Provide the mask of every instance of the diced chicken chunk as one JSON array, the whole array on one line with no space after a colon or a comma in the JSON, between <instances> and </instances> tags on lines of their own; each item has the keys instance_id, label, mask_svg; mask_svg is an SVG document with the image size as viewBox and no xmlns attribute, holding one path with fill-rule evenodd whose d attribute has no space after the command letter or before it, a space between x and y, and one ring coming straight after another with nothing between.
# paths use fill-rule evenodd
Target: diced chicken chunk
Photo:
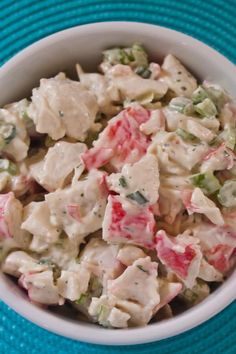
<instances>
[{"instance_id":1,"label":"diced chicken chunk","mask_svg":"<svg viewBox=\"0 0 236 354\"><path fill-rule=\"evenodd\" d=\"M160 190L159 204L159 208L160 216L164 218L164 219L167 223L172 224L175 220L177 216L183 209L183 207L181 199L181 192L178 190L173 190L173 188L163 187L161 187Z\"/></svg>"},{"instance_id":2,"label":"diced chicken chunk","mask_svg":"<svg viewBox=\"0 0 236 354\"><path fill-rule=\"evenodd\" d=\"M42 254L40 249L41 245L40 243L38 247L37 248L35 243L34 245L34 249L38 251L43 258L48 259L54 264L58 265L61 269L69 269L71 263L75 262L75 261L78 256L79 250L79 246L81 242L80 240L68 238L66 234L62 234L59 239L55 244L51 245L46 249L44 247ZM30 246L32 250L33 247L32 243L33 245L34 238ZM40 241L39 237L35 240L40 242ZM42 245L45 246L45 243Z\"/></svg>"},{"instance_id":3,"label":"diced chicken chunk","mask_svg":"<svg viewBox=\"0 0 236 354\"><path fill-rule=\"evenodd\" d=\"M192 93L197 87L197 81L187 70L180 62L180 61L170 54L165 57L161 68L164 72L162 79L168 86L172 91L174 91L177 96L182 96L191 97Z\"/></svg>"},{"instance_id":4,"label":"diced chicken chunk","mask_svg":"<svg viewBox=\"0 0 236 354\"><path fill-rule=\"evenodd\" d=\"M26 158L29 146L28 145L28 144L23 141L17 136L4 148L4 152L10 156L15 160L17 161L21 161L25 158Z\"/></svg>"},{"instance_id":5,"label":"diced chicken chunk","mask_svg":"<svg viewBox=\"0 0 236 354\"><path fill-rule=\"evenodd\" d=\"M170 282L166 280L162 279L159 279L159 282L160 302L155 309L154 313L155 312L157 312L166 305L174 299L181 291L183 287L184 286L180 283L176 282Z\"/></svg>"},{"instance_id":6,"label":"diced chicken chunk","mask_svg":"<svg viewBox=\"0 0 236 354\"><path fill-rule=\"evenodd\" d=\"M131 317L130 321L135 323L139 317L140 321L140 315L136 317L132 318L133 315L132 310L132 304L138 305L140 311L144 313L141 315L145 317L146 323L140 323L143 324L147 324L151 318L154 310L160 301L160 297L158 291L157 268L157 263L151 261L150 257L147 257L136 260L131 266L129 266L117 279L108 281L108 295L112 295L119 299L118 305L122 307L126 305L124 304L130 303L130 311L128 306L126 310L129 313Z\"/></svg>"},{"instance_id":7,"label":"diced chicken chunk","mask_svg":"<svg viewBox=\"0 0 236 354\"><path fill-rule=\"evenodd\" d=\"M48 151L43 160L34 164L31 164L30 169L31 174L34 179L42 186L49 191L53 191L64 186L69 175L72 174L73 170L79 167L82 163L80 155L87 150L86 145L81 143L70 143L62 141L57 143L52 147Z\"/></svg>"},{"instance_id":8,"label":"diced chicken chunk","mask_svg":"<svg viewBox=\"0 0 236 354\"><path fill-rule=\"evenodd\" d=\"M236 107L234 104L230 103L226 103L221 110L219 117L219 119L223 128L231 127L234 128L236 127Z\"/></svg>"},{"instance_id":9,"label":"diced chicken chunk","mask_svg":"<svg viewBox=\"0 0 236 354\"><path fill-rule=\"evenodd\" d=\"M198 277L203 280L209 282L219 282L223 280L223 278L222 274L209 263L203 258L200 266L199 273Z\"/></svg>"},{"instance_id":10,"label":"diced chicken chunk","mask_svg":"<svg viewBox=\"0 0 236 354\"><path fill-rule=\"evenodd\" d=\"M101 74L95 73L84 73L79 65L77 63L76 67L78 76L80 81L82 85L92 92L93 92L97 99L97 102L99 107L99 111L109 116L117 114L119 110L118 106L113 103L115 102L119 102L120 96L118 90L114 85L113 82L110 82L107 77Z\"/></svg>"},{"instance_id":11,"label":"diced chicken chunk","mask_svg":"<svg viewBox=\"0 0 236 354\"><path fill-rule=\"evenodd\" d=\"M98 108L96 98L93 93L89 92L85 87L78 82L67 79L62 75L57 75L56 77L48 79L41 79L39 88L33 89L32 98L32 102L28 109L28 113L35 123L37 132L48 134L52 139L56 140L61 138L65 135L72 138L82 141L84 141L90 128L93 126Z\"/></svg>"},{"instance_id":12,"label":"diced chicken chunk","mask_svg":"<svg viewBox=\"0 0 236 354\"><path fill-rule=\"evenodd\" d=\"M150 257L146 257L137 260L130 266L117 278L108 282L108 293L113 295L120 299L125 300L130 300L138 303L144 306L148 306L152 307L159 302L160 298L158 292L157 269L157 263L151 261ZM145 288L145 292L141 291Z\"/></svg>"},{"instance_id":13,"label":"diced chicken chunk","mask_svg":"<svg viewBox=\"0 0 236 354\"><path fill-rule=\"evenodd\" d=\"M154 310L149 307L145 307L135 302L126 300L117 300L117 304L119 308L120 309L125 312L126 312L130 315L130 319L129 322L131 326L143 326L147 325L153 315L153 311Z\"/></svg>"},{"instance_id":14,"label":"diced chicken chunk","mask_svg":"<svg viewBox=\"0 0 236 354\"><path fill-rule=\"evenodd\" d=\"M166 83L158 80L149 79L145 79L135 73L130 67L125 65L117 64L108 71L107 75L112 82L115 87L119 90L123 99L128 99L132 100L137 99L151 93L153 94L155 99L159 99L164 96L168 88Z\"/></svg>"},{"instance_id":15,"label":"diced chicken chunk","mask_svg":"<svg viewBox=\"0 0 236 354\"><path fill-rule=\"evenodd\" d=\"M9 193L0 195L0 237L6 238L10 237L14 239L18 245L24 248L28 245L29 240L28 235L25 231L21 230L22 217L23 211L23 207L20 201L16 199L13 193L9 191Z\"/></svg>"},{"instance_id":16,"label":"diced chicken chunk","mask_svg":"<svg viewBox=\"0 0 236 354\"><path fill-rule=\"evenodd\" d=\"M80 257L80 261L82 265L94 274L100 278L105 274L107 278L112 278L117 275L118 266L117 259L117 255L119 250L119 246L115 245L109 245L101 239L93 238L88 243L84 249Z\"/></svg>"},{"instance_id":17,"label":"diced chicken chunk","mask_svg":"<svg viewBox=\"0 0 236 354\"><path fill-rule=\"evenodd\" d=\"M44 200L43 202L32 202L24 208L24 219L21 228L31 233L35 238L40 240L42 244L40 248L38 247L32 247L32 242L30 249L37 252L41 251L41 247L46 248L51 244L55 243L58 239L60 233L60 229L50 223L50 216L49 209L47 204ZM39 246L38 241L36 246Z\"/></svg>"},{"instance_id":18,"label":"diced chicken chunk","mask_svg":"<svg viewBox=\"0 0 236 354\"><path fill-rule=\"evenodd\" d=\"M28 295L31 301L42 304L49 305L54 305L59 304L60 300L60 296L59 296L57 288L53 281L53 272L50 270L39 273L27 273L22 275L19 280L19 284L28 291Z\"/></svg>"},{"instance_id":19,"label":"diced chicken chunk","mask_svg":"<svg viewBox=\"0 0 236 354\"><path fill-rule=\"evenodd\" d=\"M140 160L132 165L130 164L125 164L122 169L120 173L114 173L107 177L107 182L110 189L118 193L123 197L129 195L138 191L140 191L147 201L147 203L152 205L156 203L158 199L159 181L159 175L158 162L156 157L151 154L147 154Z\"/></svg>"},{"instance_id":20,"label":"diced chicken chunk","mask_svg":"<svg viewBox=\"0 0 236 354\"><path fill-rule=\"evenodd\" d=\"M126 245L120 249L117 255L117 259L123 264L126 266L128 266L132 265L134 261L141 258L145 258L147 256L142 249L132 245Z\"/></svg>"},{"instance_id":21,"label":"diced chicken chunk","mask_svg":"<svg viewBox=\"0 0 236 354\"><path fill-rule=\"evenodd\" d=\"M67 233L70 238L77 237L82 240L87 235L101 228L103 218L105 210L107 193L105 183L105 173L96 170L92 170L89 174L86 179L79 181L75 184L62 190L59 189L52 193L47 194L45 197L47 203L50 211L50 220L53 225L62 229Z\"/></svg>"},{"instance_id":22,"label":"diced chicken chunk","mask_svg":"<svg viewBox=\"0 0 236 354\"><path fill-rule=\"evenodd\" d=\"M29 140L25 126L18 116L6 109L0 109L0 124L6 127L10 134L4 144L3 151L15 161L22 161L27 155L28 150L29 146ZM11 129L11 134L10 132Z\"/></svg>"},{"instance_id":23,"label":"diced chicken chunk","mask_svg":"<svg viewBox=\"0 0 236 354\"><path fill-rule=\"evenodd\" d=\"M16 277L20 277L21 274L29 272L32 273L40 272L44 270L47 270L47 265L45 264L40 264L37 260L30 256L25 252L21 251L14 251L9 254L4 261L2 267L3 272L4 272L11 275Z\"/></svg>"},{"instance_id":24,"label":"diced chicken chunk","mask_svg":"<svg viewBox=\"0 0 236 354\"><path fill-rule=\"evenodd\" d=\"M197 146L193 146L192 142L185 141L180 138L176 133L170 132L160 132L155 135L152 143L149 148L149 151L157 154L159 162L160 170L162 172L175 173L173 169L175 166L177 174L182 174L178 168L182 167L182 169L190 171L197 163L201 162L208 150L208 144L204 143L194 144Z\"/></svg>"},{"instance_id":25,"label":"diced chicken chunk","mask_svg":"<svg viewBox=\"0 0 236 354\"><path fill-rule=\"evenodd\" d=\"M195 188L194 191L188 190L183 191L182 196L183 202L189 214L190 215L194 213L198 213L203 214L214 224L218 225L222 225L224 224L224 220L220 211L218 207L216 207L215 203L204 195L200 188Z\"/></svg>"},{"instance_id":26,"label":"diced chicken chunk","mask_svg":"<svg viewBox=\"0 0 236 354\"><path fill-rule=\"evenodd\" d=\"M115 328L122 328L127 327L127 322L130 318L130 315L127 313L126 313L115 307L113 307L107 319L111 326Z\"/></svg>"},{"instance_id":27,"label":"diced chicken chunk","mask_svg":"<svg viewBox=\"0 0 236 354\"><path fill-rule=\"evenodd\" d=\"M72 271L62 270L60 277L57 280L57 285L59 294L63 297L72 301L75 301L79 299L81 295L87 291L90 277L90 273L84 268L80 266L78 266L76 270Z\"/></svg>"},{"instance_id":28,"label":"diced chicken chunk","mask_svg":"<svg viewBox=\"0 0 236 354\"><path fill-rule=\"evenodd\" d=\"M89 308L89 314L97 321L102 325L105 327L125 328L128 327L128 320L130 319L130 315L127 313L115 307L116 303L116 298L112 296L103 295L99 298L92 298L92 301Z\"/></svg>"}]
</instances>

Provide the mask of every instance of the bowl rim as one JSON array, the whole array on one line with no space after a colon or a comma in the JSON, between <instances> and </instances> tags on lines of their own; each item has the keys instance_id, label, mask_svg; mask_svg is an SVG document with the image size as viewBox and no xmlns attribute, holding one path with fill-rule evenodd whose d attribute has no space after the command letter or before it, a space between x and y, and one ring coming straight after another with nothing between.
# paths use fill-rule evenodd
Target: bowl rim
<instances>
[{"instance_id":1,"label":"bowl rim","mask_svg":"<svg viewBox=\"0 0 236 354\"><path fill-rule=\"evenodd\" d=\"M24 298L20 296L15 292L9 291L4 275L0 273L0 298L9 306L19 314L34 323L45 329L68 338L95 344L112 345L125 345L142 344L159 340L177 335L191 329L204 322L221 311L228 305L236 299L235 291L236 285L236 271L212 295L210 295L206 300L180 315L173 318L155 324L151 324L145 327L124 329L105 329L99 326L91 325L90 326L64 318L55 316L54 314L37 307ZM55 33L40 40L32 44L18 53L0 67L0 76L7 73L11 68L16 66L27 56L34 52L44 48L62 38L68 38L78 31L85 34L117 28L120 32L130 30L141 30L145 32L157 30L161 32L164 39L174 35L176 40L183 41L188 45L193 46L197 46L208 55L212 55L223 67L227 67L227 70L236 73L235 66L221 54L210 47L194 38L180 32L165 27L137 22L113 21L111 22L101 22L77 26Z\"/></svg>"}]
</instances>

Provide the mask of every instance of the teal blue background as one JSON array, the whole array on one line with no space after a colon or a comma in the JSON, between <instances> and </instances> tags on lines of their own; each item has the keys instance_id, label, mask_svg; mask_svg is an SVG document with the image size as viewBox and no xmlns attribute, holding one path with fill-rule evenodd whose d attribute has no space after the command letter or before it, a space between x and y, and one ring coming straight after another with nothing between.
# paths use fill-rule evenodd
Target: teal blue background
<instances>
[{"instance_id":1,"label":"teal blue background","mask_svg":"<svg viewBox=\"0 0 236 354\"><path fill-rule=\"evenodd\" d=\"M180 1L168 0L105 1L82 0L72 1L54 1L0 0L0 64L2 64L21 49L41 38L63 29L86 23L116 20L125 20L151 23L171 28L188 34L215 48L236 64L236 28L235 24L236 14L236 0L184 0ZM52 334L32 324L15 313L4 304L0 302L0 354L34 354L38 353L49 354L80 354L105 353L118 354L122 351L130 354L179 353L187 354L202 353L214 353L231 354L236 353L236 303L232 304L218 315L204 324L186 333L173 338L150 344L128 347L109 347L93 345L73 341Z\"/></svg>"}]
</instances>

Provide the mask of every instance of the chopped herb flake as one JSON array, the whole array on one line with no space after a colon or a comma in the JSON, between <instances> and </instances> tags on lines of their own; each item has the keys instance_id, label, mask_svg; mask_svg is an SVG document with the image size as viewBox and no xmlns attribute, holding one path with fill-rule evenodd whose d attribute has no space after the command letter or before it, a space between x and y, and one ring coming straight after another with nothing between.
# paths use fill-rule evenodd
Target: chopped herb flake
<instances>
[{"instance_id":1,"label":"chopped herb flake","mask_svg":"<svg viewBox=\"0 0 236 354\"><path fill-rule=\"evenodd\" d=\"M149 274L149 271L145 269L144 269L142 265L137 265L137 268L146 273Z\"/></svg>"},{"instance_id":2,"label":"chopped herb flake","mask_svg":"<svg viewBox=\"0 0 236 354\"><path fill-rule=\"evenodd\" d=\"M135 73L142 77L143 78L147 79L148 78L150 77L152 73L151 70L148 69L148 68L140 66L141 67L137 67L135 71Z\"/></svg>"},{"instance_id":3,"label":"chopped herb flake","mask_svg":"<svg viewBox=\"0 0 236 354\"><path fill-rule=\"evenodd\" d=\"M42 259L38 261L38 264L43 265L51 265L51 261L48 259Z\"/></svg>"},{"instance_id":4,"label":"chopped herb flake","mask_svg":"<svg viewBox=\"0 0 236 354\"><path fill-rule=\"evenodd\" d=\"M138 191L135 192L128 195L127 194L127 198L131 199L131 200L135 201L139 204L144 204L148 202L148 201L142 193Z\"/></svg>"},{"instance_id":5,"label":"chopped herb flake","mask_svg":"<svg viewBox=\"0 0 236 354\"><path fill-rule=\"evenodd\" d=\"M126 188L127 186L127 182L124 176L121 176L119 179L119 183L122 187Z\"/></svg>"}]
</instances>

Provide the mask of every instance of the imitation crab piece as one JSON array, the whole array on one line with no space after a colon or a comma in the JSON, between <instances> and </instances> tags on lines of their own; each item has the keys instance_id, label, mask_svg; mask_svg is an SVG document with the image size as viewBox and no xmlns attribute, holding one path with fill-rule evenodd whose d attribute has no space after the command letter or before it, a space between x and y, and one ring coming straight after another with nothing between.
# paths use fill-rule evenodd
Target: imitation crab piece
<instances>
[{"instance_id":1,"label":"imitation crab piece","mask_svg":"<svg viewBox=\"0 0 236 354\"><path fill-rule=\"evenodd\" d=\"M230 267L230 263L229 261L234 251L231 246L222 244L219 244L205 252L206 258L207 258L209 263L215 267L218 271L223 272L229 269Z\"/></svg>"},{"instance_id":2,"label":"imitation crab piece","mask_svg":"<svg viewBox=\"0 0 236 354\"><path fill-rule=\"evenodd\" d=\"M218 225L222 225L224 224L224 220L219 209L219 208L216 207L215 203L208 198L204 195L200 188L195 188L194 191L190 190L184 190L182 193L182 199L183 203L189 214L190 215L194 213L198 213L203 214L214 224Z\"/></svg>"},{"instance_id":3,"label":"imitation crab piece","mask_svg":"<svg viewBox=\"0 0 236 354\"><path fill-rule=\"evenodd\" d=\"M140 159L146 152L150 142L150 138L149 138L140 132L139 128L141 124L146 122L149 118L149 111L139 106L134 107L130 107L120 113L115 117L109 121L108 125L102 132L94 143L94 147L86 152L81 156L86 168L89 170L93 168L98 168L108 163L116 170L120 170L125 163L134 163Z\"/></svg>"},{"instance_id":4,"label":"imitation crab piece","mask_svg":"<svg viewBox=\"0 0 236 354\"><path fill-rule=\"evenodd\" d=\"M108 202L105 213L103 223L103 239L108 242L116 244L123 243L129 243L137 245L148 248L153 248L154 246L153 240L155 223L154 217L150 207L146 206L138 206L131 202L119 196L114 196L110 195L108 198Z\"/></svg>"},{"instance_id":5,"label":"imitation crab piece","mask_svg":"<svg viewBox=\"0 0 236 354\"><path fill-rule=\"evenodd\" d=\"M178 276L184 283L186 287L190 288L194 286L196 278L198 275L202 256L199 247L193 237L188 237L186 238L182 235L175 238L171 237L168 237L164 230L159 230L156 235L156 246L157 256L170 272L172 272Z\"/></svg>"},{"instance_id":6,"label":"imitation crab piece","mask_svg":"<svg viewBox=\"0 0 236 354\"><path fill-rule=\"evenodd\" d=\"M223 226L214 226L211 224L205 223L201 223L193 229L193 233L200 241L202 251L208 263L214 267L218 271L224 274L233 266L232 260L236 246L236 235L235 230L226 224Z\"/></svg>"},{"instance_id":7,"label":"imitation crab piece","mask_svg":"<svg viewBox=\"0 0 236 354\"><path fill-rule=\"evenodd\" d=\"M142 124L141 124L140 128L141 132L147 135L155 134L156 133L160 130L164 130L165 128L165 117L161 108L156 110L152 110L151 112L150 119L146 122Z\"/></svg>"},{"instance_id":8,"label":"imitation crab piece","mask_svg":"<svg viewBox=\"0 0 236 354\"><path fill-rule=\"evenodd\" d=\"M225 170L229 170L233 167L236 160L236 157L233 151L229 148L225 146L225 143L222 143L219 147L210 151L205 157L201 166L201 172L205 172L210 171L214 172L215 171Z\"/></svg>"},{"instance_id":9,"label":"imitation crab piece","mask_svg":"<svg viewBox=\"0 0 236 354\"><path fill-rule=\"evenodd\" d=\"M114 153L113 149L111 148L94 147L94 148L91 149L82 154L82 158L87 169L90 170L93 168L98 168L102 166L107 164L111 159L113 157Z\"/></svg>"}]
</instances>

